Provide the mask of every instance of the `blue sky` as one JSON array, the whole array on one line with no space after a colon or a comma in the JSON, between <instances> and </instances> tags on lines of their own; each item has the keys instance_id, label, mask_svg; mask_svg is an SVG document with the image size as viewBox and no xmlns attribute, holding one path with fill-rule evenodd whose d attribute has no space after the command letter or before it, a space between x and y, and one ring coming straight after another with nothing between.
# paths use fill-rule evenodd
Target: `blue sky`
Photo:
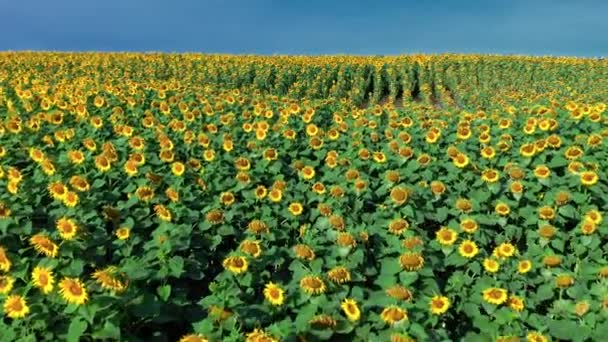
<instances>
[{"instance_id":1,"label":"blue sky","mask_svg":"<svg viewBox=\"0 0 608 342\"><path fill-rule=\"evenodd\" d=\"M51 0L0 0L0 50L147 51L224 53L245 54L332 54L391 55L405 53L439 53L443 52L594 56L608 56L608 0L554 0L454 1L442 0L396 1L264 0Z\"/></svg>"}]
</instances>

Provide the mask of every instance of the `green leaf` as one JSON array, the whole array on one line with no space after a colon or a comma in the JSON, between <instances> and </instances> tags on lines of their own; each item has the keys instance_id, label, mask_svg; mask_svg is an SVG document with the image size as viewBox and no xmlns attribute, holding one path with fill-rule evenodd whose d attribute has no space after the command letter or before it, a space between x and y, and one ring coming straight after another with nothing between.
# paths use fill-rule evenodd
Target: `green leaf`
<instances>
[{"instance_id":1,"label":"green leaf","mask_svg":"<svg viewBox=\"0 0 608 342\"><path fill-rule=\"evenodd\" d=\"M121 333L119 327L115 325L111 322L106 320L102 328L93 332L92 337L95 339L101 339L120 340L121 338Z\"/></svg>"},{"instance_id":2,"label":"green leaf","mask_svg":"<svg viewBox=\"0 0 608 342\"><path fill-rule=\"evenodd\" d=\"M554 337L564 340L572 340L579 336L580 338L581 329L579 329L576 323L568 320L551 320L548 325L550 334Z\"/></svg>"},{"instance_id":3,"label":"green leaf","mask_svg":"<svg viewBox=\"0 0 608 342\"><path fill-rule=\"evenodd\" d=\"M597 340L597 341L601 340L607 336L608 336L608 322L604 322L604 323L599 324L595 327L594 331L594 335L593 340Z\"/></svg>"},{"instance_id":4,"label":"green leaf","mask_svg":"<svg viewBox=\"0 0 608 342\"><path fill-rule=\"evenodd\" d=\"M171 294L171 286L167 284L168 285L163 285L158 287L157 289L157 293L162 300L166 302L170 296Z\"/></svg>"},{"instance_id":5,"label":"green leaf","mask_svg":"<svg viewBox=\"0 0 608 342\"><path fill-rule=\"evenodd\" d=\"M493 341L492 337L482 333L480 334L469 332L464 337L463 341L472 342L491 342Z\"/></svg>"},{"instance_id":6,"label":"green leaf","mask_svg":"<svg viewBox=\"0 0 608 342\"><path fill-rule=\"evenodd\" d=\"M80 306L78 312L90 325L93 325L96 312L98 308L97 304L91 303L91 304Z\"/></svg>"},{"instance_id":7,"label":"green leaf","mask_svg":"<svg viewBox=\"0 0 608 342\"><path fill-rule=\"evenodd\" d=\"M78 317L73 319L72 320L68 328L66 339L67 342L79 342L81 337L84 333L86 330L88 325L87 324L82 318Z\"/></svg>"},{"instance_id":8,"label":"green leaf","mask_svg":"<svg viewBox=\"0 0 608 342\"><path fill-rule=\"evenodd\" d=\"M552 158L552 159L548 164L547 162L547 167L551 168L552 169L566 166L570 163L564 157L558 156L556 156Z\"/></svg>"},{"instance_id":9,"label":"green leaf","mask_svg":"<svg viewBox=\"0 0 608 342\"><path fill-rule=\"evenodd\" d=\"M168 266L170 271L170 275L171 275L175 277L180 277L183 272L184 268L184 261L182 257L178 256L173 256L169 261Z\"/></svg>"},{"instance_id":10,"label":"green leaf","mask_svg":"<svg viewBox=\"0 0 608 342\"><path fill-rule=\"evenodd\" d=\"M308 330L308 323L312 317L316 314L317 309L317 305L313 304L309 304L298 310L298 314L295 320L295 326L297 331L304 331Z\"/></svg>"},{"instance_id":11,"label":"green leaf","mask_svg":"<svg viewBox=\"0 0 608 342\"><path fill-rule=\"evenodd\" d=\"M436 221L436 222L441 223L445 222L446 218L447 219L449 211L448 207L443 206L443 207L438 208L435 212L435 216L434 217Z\"/></svg>"},{"instance_id":12,"label":"green leaf","mask_svg":"<svg viewBox=\"0 0 608 342\"><path fill-rule=\"evenodd\" d=\"M553 288L551 284L544 284L539 287L536 294L536 299L539 301L543 301L552 298L554 294L553 292Z\"/></svg>"},{"instance_id":13,"label":"green leaf","mask_svg":"<svg viewBox=\"0 0 608 342\"><path fill-rule=\"evenodd\" d=\"M396 258L387 258L382 261L381 272L382 275L394 275L398 273L402 270L402 268L399 262Z\"/></svg>"}]
</instances>

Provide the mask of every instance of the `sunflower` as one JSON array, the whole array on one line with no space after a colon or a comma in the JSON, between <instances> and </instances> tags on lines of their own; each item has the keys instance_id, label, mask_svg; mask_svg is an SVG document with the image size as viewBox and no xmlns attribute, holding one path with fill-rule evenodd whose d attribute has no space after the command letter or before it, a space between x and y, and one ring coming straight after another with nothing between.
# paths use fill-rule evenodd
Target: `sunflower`
<instances>
[{"instance_id":1,"label":"sunflower","mask_svg":"<svg viewBox=\"0 0 608 342\"><path fill-rule=\"evenodd\" d=\"M178 202L180 197L179 191L172 187L170 187L165 190L165 194L170 201L174 202Z\"/></svg>"},{"instance_id":2,"label":"sunflower","mask_svg":"<svg viewBox=\"0 0 608 342\"><path fill-rule=\"evenodd\" d=\"M450 246L454 244L457 239L458 235L458 233L452 229L447 227L441 227L436 233L436 240L442 245L446 246Z\"/></svg>"},{"instance_id":3,"label":"sunflower","mask_svg":"<svg viewBox=\"0 0 608 342\"><path fill-rule=\"evenodd\" d=\"M589 311L590 307L590 303L587 301L581 301L577 303L576 303L575 307L574 312L580 317L584 315Z\"/></svg>"},{"instance_id":4,"label":"sunflower","mask_svg":"<svg viewBox=\"0 0 608 342\"><path fill-rule=\"evenodd\" d=\"M482 292L483 296L483 299L487 302L491 304L498 305L502 304L506 302L508 298L508 294L507 290L500 288L488 288Z\"/></svg>"},{"instance_id":5,"label":"sunflower","mask_svg":"<svg viewBox=\"0 0 608 342\"><path fill-rule=\"evenodd\" d=\"M594 233L597 229L597 227L596 223L592 220L588 218L585 218L582 223L581 226L581 232L585 235L590 235Z\"/></svg>"},{"instance_id":6,"label":"sunflower","mask_svg":"<svg viewBox=\"0 0 608 342\"><path fill-rule=\"evenodd\" d=\"M48 257L53 258L58 255L59 247L43 233L38 233L30 238L29 241L30 243L38 253L43 254ZM0 247L0 269L2 269L2 250Z\"/></svg>"},{"instance_id":7,"label":"sunflower","mask_svg":"<svg viewBox=\"0 0 608 342\"><path fill-rule=\"evenodd\" d=\"M482 158L487 159L492 159L495 157L496 153L494 148L490 146L487 146L481 149L481 154Z\"/></svg>"},{"instance_id":8,"label":"sunflower","mask_svg":"<svg viewBox=\"0 0 608 342\"><path fill-rule=\"evenodd\" d=\"M200 334L187 334L180 338L181 339L177 342L209 342L209 340L202 335Z\"/></svg>"},{"instance_id":9,"label":"sunflower","mask_svg":"<svg viewBox=\"0 0 608 342\"><path fill-rule=\"evenodd\" d=\"M68 152L68 159L69 159L71 163L78 165L82 164L85 161L85 157L84 153L78 150L72 150Z\"/></svg>"},{"instance_id":10,"label":"sunflower","mask_svg":"<svg viewBox=\"0 0 608 342\"><path fill-rule=\"evenodd\" d=\"M391 189L390 193L390 197L394 204L401 205L405 203L408 199L409 195L408 190L401 186L396 186Z\"/></svg>"},{"instance_id":11,"label":"sunflower","mask_svg":"<svg viewBox=\"0 0 608 342\"><path fill-rule=\"evenodd\" d=\"M314 178L315 176L315 169L310 166L304 166L300 171L301 176L306 180L310 180Z\"/></svg>"},{"instance_id":12,"label":"sunflower","mask_svg":"<svg viewBox=\"0 0 608 342\"><path fill-rule=\"evenodd\" d=\"M135 194L139 200L144 201L142 202L147 202L151 201L154 197L154 190L151 188L147 186L139 186L135 192Z\"/></svg>"},{"instance_id":13,"label":"sunflower","mask_svg":"<svg viewBox=\"0 0 608 342\"><path fill-rule=\"evenodd\" d=\"M585 215L585 218L590 220L594 222L597 225L601 224L603 220L603 217L601 212L596 209L592 209L592 210L587 211Z\"/></svg>"},{"instance_id":14,"label":"sunflower","mask_svg":"<svg viewBox=\"0 0 608 342\"><path fill-rule=\"evenodd\" d=\"M519 312L523 311L524 307L524 300L520 297L514 295L510 295L508 301L507 300L507 305L512 309Z\"/></svg>"},{"instance_id":15,"label":"sunflower","mask_svg":"<svg viewBox=\"0 0 608 342\"><path fill-rule=\"evenodd\" d=\"M560 265L562 260L562 259L560 256L556 255L548 255L543 258L543 264L548 267L555 267Z\"/></svg>"},{"instance_id":16,"label":"sunflower","mask_svg":"<svg viewBox=\"0 0 608 342\"><path fill-rule=\"evenodd\" d=\"M324 194L326 191L326 189L322 182L317 182L312 185L312 191L320 195Z\"/></svg>"},{"instance_id":17,"label":"sunflower","mask_svg":"<svg viewBox=\"0 0 608 342\"><path fill-rule=\"evenodd\" d=\"M460 226L463 231L469 234L471 234L475 233L478 229L478 225L476 221L474 219L470 218L465 218L460 221Z\"/></svg>"},{"instance_id":18,"label":"sunflower","mask_svg":"<svg viewBox=\"0 0 608 342\"><path fill-rule=\"evenodd\" d=\"M307 294L312 295L323 294L326 290L326 286L321 278L313 275L309 275L304 277L300 280L299 285Z\"/></svg>"},{"instance_id":19,"label":"sunflower","mask_svg":"<svg viewBox=\"0 0 608 342\"><path fill-rule=\"evenodd\" d=\"M79 197L77 193L72 191L68 191L62 200L65 206L72 208L76 206L77 205L79 201Z\"/></svg>"},{"instance_id":20,"label":"sunflower","mask_svg":"<svg viewBox=\"0 0 608 342\"><path fill-rule=\"evenodd\" d=\"M529 342L549 342L549 339L542 334L537 332L531 332L526 335L526 341Z\"/></svg>"},{"instance_id":21,"label":"sunflower","mask_svg":"<svg viewBox=\"0 0 608 342\"><path fill-rule=\"evenodd\" d=\"M405 219L399 218L391 221L388 228L389 232L396 235L399 235L406 231L409 227L409 223Z\"/></svg>"},{"instance_id":22,"label":"sunflower","mask_svg":"<svg viewBox=\"0 0 608 342\"><path fill-rule=\"evenodd\" d=\"M236 200L236 199L233 193L231 192L222 192L219 197L220 201L221 204L225 206L229 206L233 204Z\"/></svg>"},{"instance_id":23,"label":"sunflower","mask_svg":"<svg viewBox=\"0 0 608 342\"><path fill-rule=\"evenodd\" d=\"M51 176L56 173L56 169L53 163L49 159L45 159L42 163L41 165L43 171L46 175Z\"/></svg>"},{"instance_id":24,"label":"sunflower","mask_svg":"<svg viewBox=\"0 0 608 342\"><path fill-rule=\"evenodd\" d=\"M423 256L419 253L403 253L399 258L399 262L402 268L408 271L414 271L418 270L424 266L424 260Z\"/></svg>"},{"instance_id":25,"label":"sunflower","mask_svg":"<svg viewBox=\"0 0 608 342\"><path fill-rule=\"evenodd\" d=\"M559 191L555 196L555 204L559 206L561 206L565 205L570 201L571 197L570 193L567 191Z\"/></svg>"},{"instance_id":26,"label":"sunflower","mask_svg":"<svg viewBox=\"0 0 608 342\"><path fill-rule=\"evenodd\" d=\"M119 272L118 268L115 266L108 266L103 269L96 270L92 275L92 278L100 285L102 289L113 291L119 293L125 290L128 286L128 282L125 278L125 275Z\"/></svg>"},{"instance_id":27,"label":"sunflower","mask_svg":"<svg viewBox=\"0 0 608 342\"><path fill-rule=\"evenodd\" d=\"M581 184L585 185L586 186L591 186L597 183L599 178L597 174L593 171L585 171L580 173L580 178Z\"/></svg>"},{"instance_id":28,"label":"sunflower","mask_svg":"<svg viewBox=\"0 0 608 342\"><path fill-rule=\"evenodd\" d=\"M540 179L544 179L548 178L551 174L551 170L546 166L544 165L540 165L536 167L534 171L535 176Z\"/></svg>"},{"instance_id":29,"label":"sunflower","mask_svg":"<svg viewBox=\"0 0 608 342\"><path fill-rule=\"evenodd\" d=\"M495 209L495 213L499 215L500 216L508 216L510 212L511 211L509 206L506 203L500 202L496 204Z\"/></svg>"},{"instance_id":30,"label":"sunflower","mask_svg":"<svg viewBox=\"0 0 608 342\"><path fill-rule=\"evenodd\" d=\"M264 150L263 155L264 159L268 161L278 160L278 153L276 149L272 148L267 148L269 149Z\"/></svg>"},{"instance_id":31,"label":"sunflower","mask_svg":"<svg viewBox=\"0 0 608 342\"><path fill-rule=\"evenodd\" d=\"M177 162L177 161L172 163L171 168L172 173L176 176L181 176L184 174L185 170L185 165L181 162Z\"/></svg>"},{"instance_id":32,"label":"sunflower","mask_svg":"<svg viewBox=\"0 0 608 342\"><path fill-rule=\"evenodd\" d=\"M262 248L260 247L260 243L259 241L249 240L245 240L241 242L240 247L239 247L242 252L251 256L254 258L256 258L260 256L262 252Z\"/></svg>"},{"instance_id":33,"label":"sunflower","mask_svg":"<svg viewBox=\"0 0 608 342\"><path fill-rule=\"evenodd\" d=\"M59 232L60 236L65 240L72 240L76 235L78 231L78 226L73 219L72 219L66 217L62 217L56 221L56 228Z\"/></svg>"},{"instance_id":34,"label":"sunflower","mask_svg":"<svg viewBox=\"0 0 608 342\"><path fill-rule=\"evenodd\" d=\"M121 227L117 229L115 233L116 237L120 240L125 240L129 238L130 236L130 228L126 227Z\"/></svg>"},{"instance_id":35,"label":"sunflower","mask_svg":"<svg viewBox=\"0 0 608 342\"><path fill-rule=\"evenodd\" d=\"M309 320L309 324L314 328L321 329L333 328L337 326L337 322L335 319L328 315L324 314L320 315L317 315L313 317L313 318Z\"/></svg>"},{"instance_id":36,"label":"sunflower","mask_svg":"<svg viewBox=\"0 0 608 342\"><path fill-rule=\"evenodd\" d=\"M336 242L338 246L347 248L351 248L356 246L356 241L353 236L350 233L346 232L342 232L344 233L339 233Z\"/></svg>"},{"instance_id":37,"label":"sunflower","mask_svg":"<svg viewBox=\"0 0 608 342\"><path fill-rule=\"evenodd\" d=\"M288 207L289 212L294 216L300 216L303 212L303 207L301 203L297 202L292 202Z\"/></svg>"},{"instance_id":38,"label":"sunflower","mask_svg":"<svg viewBox=\"0 0 608 342\"><path fill-rule=\"evenodd\" d=\"M304 244L299 244L293 247L293 249L295 254L297 258L310 261L314 259L315 255L314 250L310 247Z\"/></svg>"},{"instance_id":39,"label":"sunflower","mask_svg":"<svg viewBox=\"0 0 608 342\"><path fill-rule=\"evenodd\" d=\"M5 203L1 202L0 203L0 219L5 219L10 217L11 215L11 210Z\"/></svg>"},{"instance_id":40,"label":"sunflower","mask_svg":"<svg viewBox=\"0 0 608 342\"><path fill-rule=\"evenodd\" d=\"M265 285L263 292L265 299L269 301L272 305L279 306L283 304L284 302L284 291L281 287L276 284L272 282L270 282Z\"/></svg>"},{"instance_id":41,"label":"sunflower","mask_svg":"<svg viewBox=\"0 0 608 342\"><path fill-rule=\"evenodd\" d=\"M500 265L496 260L489 258L485 258L483 262L484 269L488 272L491 273L495 273L499 270L500 266Z\"/></svg>"},{"instance_id":42,"label":"sunflower","mask_svg":"<svg viewBox=\"0 0 608 342\"><path fill-rule=\"evenodd\" d=\"M50 184L49 183L48 190L52 198L56 200L62 200L66 197L65 196L68 191L67 187L62 183L60 182L54 182Z\"/></svg>"},{"instance_id":43,"label":"sunflower","mask_svg":"<svg viewBox=\"0 0 608 342\"><path fill-rule=\"evenodd\" d=\"M33 284L45 294L49 294L53 290L55 281L53 276L52 269L40 266L36 266L33 270L31 274Z\"/></svg>"},{"instance_id":44,"label":"sunflower","mask_svg":"<svg viewBox=\"0 0 608 342\"><path fill-rule=\"evenodd\" d=\"M406 288L400 285L394 285L386 290L385 293L389 296L395 299L406 301L412 300L413 298L412 292Z\"/></svg>"},{"instance_id":45,"label":"sunflower","mask_svg":"<svg viewBox=\"0 0 608 342\"><path fill-rule=\"evenodd\" d=\"M84 192L89 190L90 186L86 179L86 178L77 175L71 177L69 182L72 187L77 191Z\"/></svg>"},{"instance_id":46,"label":"sunflower","mask_svg":"<svg viewBox=\"0 0 608 342\"><path fill-rule=\"evenodd\" d=\"M223 262L223 267L229 271L234 274L240 274L246 272L248 268L248 263L247 259L241 256L232 256L225 258Z\"/></svg>"},{"instance_id":47,"label":"sunflower","mask_svg":"<svg viewBox=\"0 0 608 342\"><path fill-rule=\"evenodd\" d=\"M506 242L505 243L501 243L496 249L496 254L495 256L499 258L507 258L513 256L516 251L516 249L514 245L510 243Z\"/></svg>"},{"instance_id":48,"label":"sunflower","mask_svg":"<svg viewBox=\"0 0 608 342\"><path fill-rule=\"evenodd\" d=\"M380 315L382 320L386 323L391 325L395 325L400 323L406 320L408 320L407 311L395 305L391 305L383 309Z\"/></svg>"},{"instance_id":49,"label":"sunflower","mask_svg":"<svg viewBox=\"0 0 608 342\"><path fill-rule=\"evenodd\" d=\"M13 287L15 280L14 278L8 275L4 275L0 276L0 294L5 295L9 293L13 288Z\"/></svg>"},{"instance_id":50,"label":"sunflower","mask_svg":"<svg viewBox=\"0 0 608 342\"><path fill-rule=\"evenodd\" d=\"M556 286L562 288L564 288L572 286L575 282L574 278L572 276L565 274L561 274L563 275L558 275L556 278Z\"/></svg>"},{"instance_id":51,"label":"sunflower","mask_svg":"<svg viewBox=\"0 0 608 342\"><path fill-rule=\"evenodd\" d=\"M124 167L123 168L126 174L131 177L137 175L138 171L138 167L136 162L132 160L128 160L124 165Z\"/></svg>"},{"instance_id":52,"label":"sunflower","mask_svg":"<svg viewBox=\"0 0 608 342\"><path fill-rule=\"evenodd\" d=\"M106 172L110 170L111 169L111 165L109 160L108 160L106 156L102 155L100 155L95 158L95 165L98 170L102 172Z\"/></svg>"},{"instance_id":53,"label":"sunflower","mask_svg":"<svg viewBox=\"0 0 608 342\"><path fill-rule=\"evenodd\" d=\"M240 171L246 171L250 169L251 168L251 164L249 160L246 158L242 157L238 157L234 162L235 168Z\"/></svg>"},{"instance_id":54,"label":"sunflower","mask_svg":"<svg viewBox=\"0 0 608 342\"><path fill-rule=\"evenodd\" d=\"M450 306L450 302L449 298L445 296L436 295L431 298L431 299L429 303L430 308L430 312L435 315L439 315L443 314L448 310Z\"/></svg>"},{"instance_id":55,"label":"sunflower","mask_svg":"<svg viewBox=\"0 0 608 342\"><path fill-rule=\"evenodd\" d=\"M275 188L273 188L268 194L268 196L271 201L276 203L281 201L282 199L283 193L282 195L282 190Z\"/></svg>"},{"instance_id":56,"label":"sunflower","mask_svg":"<svg viewBox=\"0 0 608 342\"><path fill-rule=\"evenodd\" d=\"M80 280L76 278L71 278L65 277L60 281L58 285L60 289L59 291L64 300L70 304L83 305L88 299L88 295L86 289Z\"/></svg>"},{"instance_id":57,"label":"sunflower","mask_svg":"<svg viewBox=\"0 0 608 342\"><path fill-rule=\"evenodd\" d=\"M345 267L339 266L337 266L328 271L327 275L330 280L336 283L341 284L348 282L351 280L351 274L349 270Z\"/></svg>"},{"instance_id":58,"label":"sunflower","mask_svg":"<svg viewBox=\"0 0 608 342\"><path fill-rule=\"evenodd\" d=\"M473 207L471 201L465 198L458 198L455 203L455 207L460 211L463 213L468 213L472 211Z\"/></svg>"},{"instance_id":59,"label":"sunflower","mask_svg":"<svg viewBox=\"0 0 608 342\"><path fill-rule=\"evenodd\" d=\"M349 299L345 298L341 303L341 307L348 320L352 322L358 321L360 319L361 313L356 301L353 299Z\"/></svg>"},{"instance_id":60,"label":"sunflower","mask_svg":"<svg viewBox=\"0 0 608 342\"><path fill-rule=\"evenodd\" d=\"M162 204L158 204L154 206L154 211L157 217L161 220L166 222L170 222L172 218L172 214L170 210L163 205Z\"/></svg>"},{"instance_id":61,"label":"sunflower","mask_svg":"<svg viewBox=\"0 0 608 342\"><path fill-rule=\"evenodd\" d=\"M576 146L571 146L567 148L564 154L567 160L574 160L578 159L583 156L584 152L583 151L580 147Z\"/></svg>"},{"instance_id":62,"label":"sunflower","mask_svg":"<svg viewBox=\"0 0 608 342\"><path fill-rule=\"evenodd\" d=\"M19 319L24 317L29 314L30 310L24 297L17 295L12 295L7 297L4 303L3 308L6 316L12 319Z\"/></svg>"},{"instance_id":63,"label":"sunflower","mask_svg":"<svg viewBox=\"0 0 608 342\"><path fill-rule=\"evenodd\" d=\"M499 173L497 170L491 169L487 169L482 172L482 180L488 183L494 183L498 181L499 179Z\"/></svg>"},{"instance_id":64,"label":"sunflower","mask_svg":"<svg viewBox=\"0 0 608 342\"><path fill-rule=\"evenodd\" d=\"M458 251L460 255L466 258L472 258L476 255L478 254L479 250L475 242L470 240L464 240L460 245Z\"/></svg>"},{"instance_id":65,"label":"sunflower","mask_svg":"<svg viewBox=\"0 0 608 342\"><path fill-rule=\"evenodd\" d=\"M39 149L35 148L30 148L29 151L29 156L34 162L38 163L42 163L42 161L46 159L46 157L43 151ZM1 150L4 151L4 147L0 147ZM1 152L2 156L6 153L5 152Z\"/></svg>"},{"instance_id":66,"label":"sunflower","mask_svg":"<svg viewBox=\"0 0 608 342\"><path fill-rule=\"evenodd\" d=\"M529 143L526 143L522 144L519 151L521 156L528 158L533 157L536 152L536 145L534 144Z\"/></svg>"},{"instance_id":67,"label":"sunflower","mask_svg":"<svg viewBox=\"0 0 608 342\"><path fill-rule=\"evenodd\" d=\"M467 166L469 163L469 158L466 154L459 152L458 153L453 159L453 162L455 166L459 168L463 168Z\"/></svg>"},{"instance_id":68,"label":"sunflower","mask_svg":"<svg viewBox=\"0 0 608 342\"><path fill-rule=\"evenodd\" d=\"M544 206L538 209L539 218L543 220L551 220L555 218L555 209L549 206Z\"/></svg>"},{"instance_id":69,"label":"sunflower","mask_svg":"<svg viewBox=\"0 0 608 342\"><path fill-rule=\"evenodd\" d=\"M258 200L263 200L261 199L265 198L268 193L267 188L263 185L258 185L255 190L255 195Z\"/></svg>"}]
</instances>

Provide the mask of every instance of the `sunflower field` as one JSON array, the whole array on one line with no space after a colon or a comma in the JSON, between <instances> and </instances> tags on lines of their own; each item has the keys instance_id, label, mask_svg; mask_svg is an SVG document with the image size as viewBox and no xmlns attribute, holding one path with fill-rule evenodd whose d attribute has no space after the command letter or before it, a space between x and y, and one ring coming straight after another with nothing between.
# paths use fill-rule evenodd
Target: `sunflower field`
<instances>
[{"instance_id":1,"label":"sunflower field","mask_svg":"<svg viewBox=\"0 0 608 342\"><path fill-rule=\"evenodd\" d=\"M598 341L608 336L608 220L602 218L608 207L607 142L608 61L591 59L457 55L277 57L182 54L140 54L0 52L0 341L247 341L481 341Z\"/></svg>"}]
</instances>

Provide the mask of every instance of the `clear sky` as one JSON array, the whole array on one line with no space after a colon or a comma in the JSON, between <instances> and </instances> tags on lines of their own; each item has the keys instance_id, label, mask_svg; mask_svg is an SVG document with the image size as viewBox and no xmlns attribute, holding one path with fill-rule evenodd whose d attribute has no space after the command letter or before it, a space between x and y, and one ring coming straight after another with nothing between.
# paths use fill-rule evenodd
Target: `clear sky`
<instances>
[{"instance_id":1,"label":"clear sky","mask_svg":"<svg viewBox=\"0 0 608 342\"><path fill-rule=\"evenodd\" d=\"M224 53L245 54L334 54L391 55L405 53L439 53L444 52L590 56L608 56L608 0L531 0L475 1L421 0L417 1L379 0L372 1L288 0L0 0L0 50L147 51Z\"/></svg>"}]
</instances>

